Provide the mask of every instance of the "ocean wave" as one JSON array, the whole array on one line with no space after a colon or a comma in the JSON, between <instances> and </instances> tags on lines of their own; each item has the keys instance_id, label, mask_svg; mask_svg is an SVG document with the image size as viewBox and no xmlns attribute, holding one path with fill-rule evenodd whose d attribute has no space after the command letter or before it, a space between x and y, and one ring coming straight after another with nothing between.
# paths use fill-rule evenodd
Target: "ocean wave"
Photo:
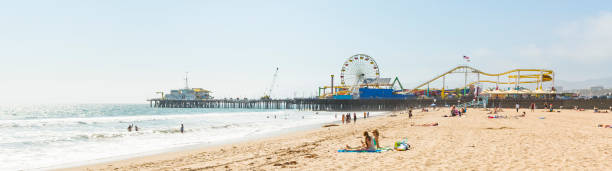
<instances>
[{"instance_id":1,"label":"ocean wave","mask_svg":"<svg viewBox=\"0 0 612 171\"><path fill-rule=\"evenodd\" d=\"M166 129L164 130L154 130L153 133L159 133L168 134L177 133L181 133L180 130L181 129ZM187 131L191 132L191 130L184 130L184 132L189 132Z\"/></svg>"},{"instance_id":2,"label":"ocean wave","mask_svg":"<svg viewBox=\"0 0 612 171\"><path fill-rule=\"evenodd\" d=\"M246 112L244 113L213 113L191 114L162 115L150 115L128 116L119 116L97 117L69 118L61 118L27 119L0 120L0 128L14 127L35 127L58 126L85 125L90 125L112 123L133 123L150 121L169 120L173 120L190 119L206 117L223 117L229 115L245 115L262 114L279 113L277 112Z\"/></svg>"}]
</instances>

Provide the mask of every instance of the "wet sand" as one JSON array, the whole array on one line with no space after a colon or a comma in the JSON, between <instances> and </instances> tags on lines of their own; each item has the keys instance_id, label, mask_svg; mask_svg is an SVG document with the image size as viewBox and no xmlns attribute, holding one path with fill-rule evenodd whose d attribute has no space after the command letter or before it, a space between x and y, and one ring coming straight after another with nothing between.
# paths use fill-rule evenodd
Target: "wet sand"
<instances>
[{"instance_id":1,"label":"wet sand","mask_svg":"<svg viewBox=\"0 0 612 171\"><path fill-rule=\"evenodd\" d=\"M488 119L486 112L479 109L470 109L464 117L440 117L448 113L448 108L437 111L417 112L410 120L404 111L397 111L390 115L365 119L359 118L356 123L343 124L269 138L213 147L167 153L65 169L62 170L433 170L607 170L612 168L612 128L598 128L598 124L612 125L612 113L595 113L588 111L563 110L552 113L539 109L535 113L525 109L527 117L512 117L520 114L509 108L498 114L509 118ZM407 151L390 151L379 153L340 153L336 151L348 145L355 146L360 145L363 131L371 131L377 128L381 133L381 146L393 147L394 142L407 138L412 148ZM440 126L410 126L435 122Z\"/></svg>"}]
</instances>

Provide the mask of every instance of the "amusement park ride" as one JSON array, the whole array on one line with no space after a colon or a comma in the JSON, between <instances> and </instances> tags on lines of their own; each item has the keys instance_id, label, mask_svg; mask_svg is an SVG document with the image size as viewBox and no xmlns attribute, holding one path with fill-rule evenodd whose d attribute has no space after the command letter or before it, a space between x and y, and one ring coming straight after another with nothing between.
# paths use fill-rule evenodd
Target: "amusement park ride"
<instances>
[{"instance_id":1,"label":"amusement park ride","mask_svg":"<svg viewBox=\"0 0 612 171\"><path fill-rule=\"evenodd\" d=\"M455 91L458 96L463 96L471 94L480 95L505 95L516 94L520 95L527 94L534 95L551 94L555 94L554 83L554 71L545 69L516 69L500 73L494 74L484 72L469 66L458 66L423 83L410 90L405 91L401 93L410 93L420 95L425 95L429 96L432 94L438 94L443 98L445 98L447 94L445 89L446 85L446 77L450 75L459 73L464 75L464 87L454 90L458 90L460 91ZM429 84L442 78L442 89L437 89L429 90ZM480 83L491 83L495 84L495 90L491 90L479 91L483 87ZM506 85L514 85L513 90L503 91L499 89L499 84ZM521 84L536 84L536 90L534 91L522 88ZM552 82L551 91L544 91L543 86L544 82ZM468 83L468 74L475 75L477 76L476 80ZM481 79L481 76L492 77L496 78L496 81L491 80ZM505 77L510 81L500 81L500 79ZM428 90L420 89L426 86Z\"/></svg>"},{"instance_id":2,"label":"amusement park ride","mask_svg":"<svg viewBox=\"0 0 612 171\"><path fill-rule=\"evenodd\" d=\"M319 98L330 99L346 99L391 98L395 99L408 97L407 95L397 94L397 92L401 92L403 88L397 77L391 83L391 78L381 78L379 68L374 58L365 54L357 54L346 59L341 68L340 81L340 86L333 86L334 79L334 75L331 75L331 86L324 86L319 88ZM395 91L393 88L397 83L401 89ZM330 93L326 93L327 89L331 89Z\"/></svg>"},{"instance_id":3,"label":"amusement park ride","mask_svg":"<svg viewBox=\"0 0 612 171\"><path fill-rule=\"evenodd\" d=\"M554 71L545 69L516 69L500 73L494 74L484 72L469 66L458 66L423 83L410 90L404 88L397 77L391 83L391 78L381 78L380 69L374 58L365 54L357 54L348 58L342 65L340 77L340 85L334 87L334 75L331 75L331 86L327 86L319 87L319 98L324 99L404 99L420 97L427 98L437 95L442 98L446 98L447 94L455 96L474 96L487 95L494 96L514 94L524 95L525 94L535 95L550 94L555 94L554 83ZM449 91L445 90L446 84L446 77L457 73L464 74L463 87ZM429 84L441 79L442 83L442 89L429 89ZM480 91L482 88L482 83L491 83L495 84L495 90L490 90ZM498 89L500 84L505 85L514 85L513 90L503 91ZM532 91L521 87L522 84L536 84L536 90ZM551 91L546 91L542 88L544 82L552 82L552 86ZM468 82L468 75L472 76L476 75L476 79ZM500 78L505 78L509 81L500 81ZM426 86L428 89L421 89ZM495 80L490 80L492 76ZM331 88L331 92L326 90Z\"/></svg>"}]
</instances>

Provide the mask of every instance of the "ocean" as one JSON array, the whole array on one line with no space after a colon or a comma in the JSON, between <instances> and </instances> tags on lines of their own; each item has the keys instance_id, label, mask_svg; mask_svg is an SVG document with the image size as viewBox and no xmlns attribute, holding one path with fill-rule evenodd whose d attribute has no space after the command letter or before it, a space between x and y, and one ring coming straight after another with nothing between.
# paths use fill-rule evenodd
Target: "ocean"
<instances>
[{"instance_id":1,"label":"ocean","mask_svg":"<svg viewBox=\"0 0 612 171\"><path fill-rule=\"evenodd\" d=\"M26 170L52 168L60 168L66 166L98 162L116 158L150 154L170 149L176 149L184 147L202 146L226 143L274 134L301 127L315 126L340 120L341 112L321 112L289 110L241 109L212 109L192 108L188 109L170 108L152 108L147 104L75 104L73 105L0 105L0 170ZM138 126L139 130L129 132L127 128L132 124ZM180 133L180 124L184 124L184 133ZM371 117L382 112L370 112Z\"/></svg>"}]
</instances>

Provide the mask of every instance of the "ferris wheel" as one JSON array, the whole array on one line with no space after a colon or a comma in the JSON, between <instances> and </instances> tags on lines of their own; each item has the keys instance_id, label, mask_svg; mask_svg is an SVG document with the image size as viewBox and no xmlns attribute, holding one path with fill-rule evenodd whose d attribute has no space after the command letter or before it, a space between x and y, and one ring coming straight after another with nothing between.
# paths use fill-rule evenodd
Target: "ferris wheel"
<instances>
[{"instance_id":1,"label":"ferris wheel","mask_svg":"<svg viewBox=\"0 0 612 171\"><path fill-rule=\"evenodd\" d=\"M344 86L351 86L355 87L364 82L365 79L378 79L380 75L379 69L377 64L373 58L365 54L358 54L350 57L346 60L342 66L341 74L340 79L341 77L341 84Z\"/></svg>"}]
</instances>

